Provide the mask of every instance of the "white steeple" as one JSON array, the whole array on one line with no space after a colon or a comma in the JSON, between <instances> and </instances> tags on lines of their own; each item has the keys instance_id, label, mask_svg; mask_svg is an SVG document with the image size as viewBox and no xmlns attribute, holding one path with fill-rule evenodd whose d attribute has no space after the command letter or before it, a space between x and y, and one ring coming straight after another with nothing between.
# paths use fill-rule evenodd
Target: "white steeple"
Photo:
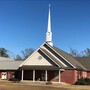
<instances>
[{"instance_id":1,"label":"white steeple","mask_svg":"<svg viewBox=\"0 0 90 90\"><path fill-rule=\"evenodd\" d=\"M46 42L52 46L53 46L52 40L52 36L51 27L51 23L50 10L50 3L49 5L49 9L48 20L48 24L46 36Z\"/></svg>"}]
</instances>

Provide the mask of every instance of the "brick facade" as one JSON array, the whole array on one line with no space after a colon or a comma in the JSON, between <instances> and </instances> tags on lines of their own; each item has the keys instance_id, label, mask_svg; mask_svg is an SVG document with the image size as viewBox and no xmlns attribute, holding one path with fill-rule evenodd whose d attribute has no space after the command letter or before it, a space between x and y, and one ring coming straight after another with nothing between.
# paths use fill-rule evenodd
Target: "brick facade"
<instances>
[{"instance_id":1,"label":"brick facade","mask_svg":"<svg viewBox=\"0 0 90 90\"><path fill-rule=\"evenodd\" d=\"M66 82L67 83L74 84L77 80L77 70L66 70L62 72L61 73L61 82Z\"/></svg>"},{"instance_id":2,"label":"brick facade","mask_svg":"<svg viewBox=\"0 0 90 90\"><path fill-rule=\"evenodd\" d=\"M90 71L87 71L87 77L90 78Z\"/></svg>"},{"instance_id":3,"label":"brick facade","mask_svg":"<svg viewBox=\"0 0 90 90\"><path fill-rule=\"evenodd\" d=\"M0 79L5 79L9 80L10 78L14 78L15 76L15 71L11 71L13 70L9 71L0 71Z\"/></svg>"}]
</instances>

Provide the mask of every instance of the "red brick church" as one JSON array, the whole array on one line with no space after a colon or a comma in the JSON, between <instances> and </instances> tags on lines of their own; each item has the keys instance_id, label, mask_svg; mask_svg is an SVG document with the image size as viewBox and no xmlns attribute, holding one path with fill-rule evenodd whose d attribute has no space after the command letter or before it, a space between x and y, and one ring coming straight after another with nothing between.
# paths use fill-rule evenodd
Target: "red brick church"
<instances>
[{"instance_id":1,"label":"red brick church","mask_svg":"<svg viewBox=\"0 0 90 90\"><path fill-rule=\"evenodd\" d=\"M51 24L50 11L50 5L49 7L48 24L48 26L46 36L46 42L43 43L34 53L23 62L20 66L21 72L22 70L21 79L22 81L25 80L39 81L38 80L43 81L60 82L58 83L63 82L74 84L78 79L82 77L85 78L83 77L87 77L89 76L89 72L87 72L88 69L79 61L75 58L70 55L64 51L54 46L52 40Z\"/></svg>"},{"instance_id":2,"label":"red brick church","mask_svg":"<svg viewBox=\"0 0 90 90\"><path fill-rule=\"evenodd\" d=\"M17 61L16 60L15 64L11 65L12 67L10 67L10 61L7 62L6 67L4 64L5 63L4 61L0 67L2 66L2 67L0 71L0 78L2 79L9 79L13 75L20 79L21 79L21 81L27 80L31 80L35 82L36 81L43 81L48 82L46 81L55 82L59 82L57 83L63 82L73 84L79 79L82 78L90 77L90 58L78 58L80 57L76 58L72 57L71 55L64 51L54 46L52 40L51 24L50 13L50 5L49 7L48 24L48 26L46 36L46 42L45 42L31 55L24 61L19 62ZM16 66L17 67L14 67L12 66ZM0 62L1 64L1 60ZM3 74L3 78L2 77ZM86 60L83 60L84 59ZM4 65L4 68L3 66ZM11 68L8 68L9 67Z\"/></svg>"}]
</instances>

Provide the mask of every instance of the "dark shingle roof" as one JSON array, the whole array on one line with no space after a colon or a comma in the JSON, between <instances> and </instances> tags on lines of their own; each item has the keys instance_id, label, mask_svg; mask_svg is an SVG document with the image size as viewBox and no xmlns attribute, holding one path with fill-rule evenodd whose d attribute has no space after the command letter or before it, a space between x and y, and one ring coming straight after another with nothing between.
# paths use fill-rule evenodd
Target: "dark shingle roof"
<instances>
[{"instance_id":1,"label":"dark shingle roof","mask_svg":"<svg viewBox=\"0 0 90 90\"><path fill-rule=\"evenodd\" d=\"M60 66L63 68L65 68L65 66L60 63L57 59L44 49L40 49L43 51L45 52L43 53L45 53L55 62Z\"/></svg>"},{"instance_id":2,"label":"dark shingle roof","mask_svg":"<svg viewBox=\"0 0 90 90\"><path fill-rule=\"evenodd\" d=\"M59 54L59 57L60 55L62 59L63 57L63 62L67 64L67 65L71 65L72 67L80 70L87 70L83 65L76 60L76 59L66 52L54 46L53 47L51 46L47 43L46 42L47 46L49 46L51 48L53 48L51 49ZM67 67L69 68L71 66ZM44 46L45 46L45 45L44 44ZM73 67L73 66L74 66L75 67Z\"/></svg>"},{"instance_id":3,"label":"dark shingle roof","mask_svg":"<svg viewBox=\"0 0 90 90\"><path fill-rule=\"evenodd\" d=\"M90 70L90 57L76 57L77 61L83 65L89 72Z\"/></svg>"},{"instance_id":4,"label":"dark shingle roof","mask_svg":"<svg viewBox=\"0 0 90 90\"><path fill-rule=\"evenodd\" d=\"M53 48L62 56L69 62L73 65L78 69L82 69L86 70L86 68L79 62L72 56L66 52L58 48L54 47Z\"/></svg>"},{"instance_id":5,"label":"dark shingle roof","mask_svg":"<svg viewBox=\"0 0 90 90\"><path fill-rule=\"evenodd\" d=\"M68 68L68 69L79 69L79 70L86 70L86 68L81 64L73 57L71 55L65 52L66 52L54 46L53 47L47 43L47 42L43 45L47 49L47 51L46 50L43 50L45 53L47 53L52 59L53 60L56 62L63 68L67 69ZM58 58L60 61L59 61L52 56L53 55ZM65 64L68 66L66 67L62 65L61 62ZM47 51L50 51L51 53L48 52ZM60 62L60 61L62 61Z\"/></svg>"}]
</instances>

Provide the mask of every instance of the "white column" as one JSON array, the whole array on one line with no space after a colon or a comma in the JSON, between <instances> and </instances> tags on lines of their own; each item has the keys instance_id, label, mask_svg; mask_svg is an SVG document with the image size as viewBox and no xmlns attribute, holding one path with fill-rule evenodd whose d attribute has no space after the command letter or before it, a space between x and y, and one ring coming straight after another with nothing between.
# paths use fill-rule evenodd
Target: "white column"
<instances>
[{"instance_id":1,"label":"white column","mask_svg":"<svg viewBox=\"0 0 90 90\"><path fill-rule=\"evenodd\" d=\"M33 81L35 81L35 70L33 70Z\"/></svg>"},{"instance_id":2,"label":"white column","mask_svg":"<svg viewBox=\"0 0 90 90\"><path fill-rule=\"evenodd\" d=\"M47 69L45 72L45 80L47 83Z\"/></svg>"},{"instance_id":3,"label":"white column","mask_svg":"<svg viewBox=\"0 0 90 90\"><path fill-rule=\"evenodd\" d=\"M59 84L61 80L60 68L59 71Z\"/></svg>"},{"instance_id":4,"label":"white column","mask_svg":"<svg viewBox=\"0 0 90 90\"><path fill-rule=\"evenodd\" d=\"M22 72L21 81L23 81L24 71L23 69Z\"/></svg>"}]
</instances>

